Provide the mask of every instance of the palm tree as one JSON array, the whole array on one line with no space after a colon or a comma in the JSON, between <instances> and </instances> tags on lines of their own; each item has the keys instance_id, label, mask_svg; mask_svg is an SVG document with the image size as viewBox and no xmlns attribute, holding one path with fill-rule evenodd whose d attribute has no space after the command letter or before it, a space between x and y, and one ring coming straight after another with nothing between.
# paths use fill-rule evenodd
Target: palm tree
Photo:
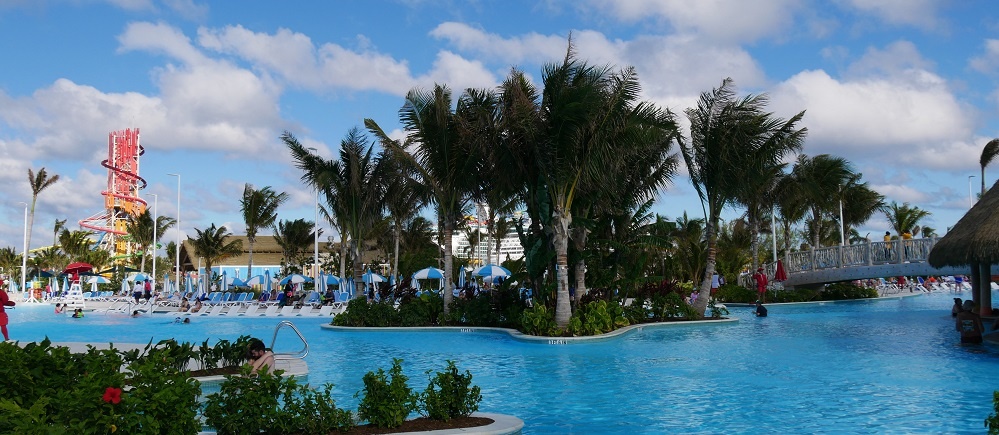
<instances>
[{"instance_id":1,"label":"palm tree","mask_svg":"<svg viewBox=\"0 0 999 435\"><path fill-rule=\"evenodd\" d=\"M50 176L43 166L36 175L31 168L28 169L28 179L32 192L32 199L29 212L29 222L26 240L26 245L30 251L30 245L37 198L40 193L55 183L59 180L59 175Z\"/></svg>"},{"instance_id":2,"label":"palm tree","mask_svg":"<svg viewBox=\"0 0 999 435\"><path fill-rule=\"evenodd\" d=\"M259 229L272 226L276 220L278 207L289 199L289 195L285 192L277 193L268 185L258 190L253 188L252 184L246 182L240 204L246 229L246 234L248 245L248 262L247 277L252 276L253 249Z\"/></svg>"},{"instance_id":3,"label":"palm tree","mask_svg":"<svg viewBox=\"0 0 999 435\"><path fill-rule=\"evenodd\" d=\"M66 219L55 219L53 230L53 246L58 245L58 234L60 230L64 229L67 221Z\"/></svg>"},{"instance_id":4,"label":"palm tree","mask_svg":"<svg viewBox=\"0 0 999 435\"><path fill-rule=\"evenodd\" d=\"M351 239L351 252L354 259L353 272L356 287L355 298L364 298L363 265L361 259L362 247L375 223L381 219L384 206L384 189L382 182L386 165L373 155L373 147L359 128L352 128L341 142L340 160L325 160L312 153L299 143L291 133L286 132L281 136L297 163L297 167L303 170L302 179L322 193L331 209L337 216L339 225Z\"/></svg>"},{"instance_id":5,"label":"palm tree","mask_svg":"<svg viewBox=\"0 0 999 435\"><path fill-rule=\"evenodd\" d=\"M141 253L140 260L140 271L144 271L147 253L152 247L152 252L155 252L155 244L159 241L153 239L154 232L158 239L171 227L176 224L176 219L166 216L158 216L156 220L156 227L155 232L153 226L153 220L149 208L138 214L129 215L126 224L126 230L132 239L139 247Z\"/></svg>"},{"instance_id":6,"label":"palm tree","mask_svg":"<svg viewBox=\"0 0 999 435\"><path fill-rule=\"evenodd\" d=\"M845 234L851 234L853 226L861 225L870 219L871 216L884 208L884 196L868 187L867 183L859 183L862 174L856 174L856 177L852 179L844 188L841 193L843 202L843 226Z\"/></svg>"},{"instance_id":7,"label":"palm tree","mask_svg":"<svg viewBox=\"0 0 999 435\"><path fill-rule=\"evenodd\" d=\"M458 101L456 111L452 112L452 98L450 89L443 85L435 85L431 92L416 88L408 92L403 106L400 110L400 120L404 130L409 132L405 143L412 147L413 154L409 153L393 141L373 119L365 119L365 125L393 154L402 164L411 168L422 185L429 190L429 198L438 213L438 219L442 226L445 285L444 294L444 313L448 314L453 296L453 233L471 194L475 191L477 184L477 174L482 163L480 150L466 137L462 136L457 118L461 112L466 112L470 103L469 97L463 95Z\"/></svg>"},{"instance_id":8,"label":"palm tree","mask_svg":"<svg viewBox=\"0 0 999 435\"><path fill-rule=\"evenodd\" d=\"M93 242L89 237L94 233L84 230L77 230L71 231L63 228L59 236L59 244L62 250L69 256L71 260L82 261L81 258L87 254L91 249ZM92 262L91 265L96 266Z\"/></svg>"},{"instance_id":9,"label":"palm tree","mask_svg":"<svg viewBox=\"0 0 999 435\"><path fill-rule=\"evenodd\" d=\"M217 227L213 224L203 231L195 228L197 237L193 238L188 237L194 248L194 253L204 260L206 274L205 277L209 280L213 279L212 272L212 266L218 262L237 256L243 253L242 240L236 240L225 242L227 238L232 235L225 226Z\"/></svg>"},{"instance_id":10,"label":"palm tree","mask_svg":"<svg viewBox=\"0 0 999 435\"><path fill-rule=\"evenodd\" d=\"M314 234L315 224L303 219L297 219L293 221L283 220L278 222L276 226L272 227L274 240L282 249L284 265L288 266L301 263L301 254L307 250L314 240Z\"/></svg>"},{"instance_id":11,"label":"palm tree","mask_svg":"<svg viewBox=\"0 0 999 435\"><path fill-rule=\"evenodd\" d=\"M931 214L929 211L923 210L917 207L911 206L907 202L900 205L893 201L887 206L883 212L897 234L911 233L914 236L919 234L920 230L919 222Z\"/></svg>"},{"instance_id":12,"label":"palm tree","mask_svg":"<svg viewBox=\"0 0 999 435\"><path fill-rule=\"evenodd\" d=\"M769 166L763 166L755 168L747 168L742 184L737 186L734 200L746 208L745 218L748 228L746 228L750 236L750 262L751 270L756 270L759 263L759 236L762 224L773 210L778 192L778 183L783 176L786 165L782 162Z\"/></svg>"},{"instance_id":13,"label":"palm tree","mask_svg":"<svg viewBox=\"0 0 999 435\"><path fill-rule=\"evenodd\" d=\"M986 190L985 173L985 169L998 154L999 156L999 138L997 138L989 141L984 147L980 158L981 172L981 195L984 195Z\"/></svg>"},{"instance_id":14,"label":"palm tree","mask_svg":"<svg viewBox=\"0 0 999 435\"><path fill-rule=\"evenodd\" d=\"M393 254L392 273L398 275L400 271L399 266L399 251L403 230L407 223L414 218L423 206L427 192L414 178L414 174L404 165L399 164L399 159L392 156L393 150L400 147L387 148L382 157L385 161L386 169L386 185L384 202L390 218L393 243Z\"/></svg>"},{"instance_id":15,"label":"palm tree","mask_svg":"<svg viewBox=\"0 0 999 435\"><path fill-rule=\"evenodd\" d=\"M705 236L708 248L706 264L694 310L704 313L709 297L712 277L715 272L718 227L721 210L734 199L743 181L743 175L778 165L786 155L799 149L807 130L796 126L805 114L800 112L786 121L763 111L767 101L766 95L751 95L737 100L731 79L725 79L720 87L701 94L697 107L687 109L686 114L691 123L691 137L689 143L684 143L681 150L693 184L701 201L706 223Z\"/></svg>"},{"instance_id":16,"label":"palm tree","mask_svg":"<svg viewBox=\"0 0 999 435\"><path fill-rule=\"evenodd\" d=\"M9 276L13 276L15 271L21 266L21 261L20 256L13 247L9 247L0 248L0 271ZM6 291L6 289L0 289L0 291Z\"/></svg>"},{"instance_id":17,"label":"palm tree","mask_svg":"<svg viewBox=\"0 0 999 435\"><path fill-rule=\"evenodd\" d=\"M820 235L828 233L828 228L824 228L825 223L833 219L838 219L839 198L844 189L856 176L847 160L840 157L823 154L812 157L802 154L798 158L792 171L792 175L798 185L800 195L799 199L808 205L808 209L811 213L808 222L812 236L811 245L814 249L820 247Z\"/></svg>"}]
</instances>

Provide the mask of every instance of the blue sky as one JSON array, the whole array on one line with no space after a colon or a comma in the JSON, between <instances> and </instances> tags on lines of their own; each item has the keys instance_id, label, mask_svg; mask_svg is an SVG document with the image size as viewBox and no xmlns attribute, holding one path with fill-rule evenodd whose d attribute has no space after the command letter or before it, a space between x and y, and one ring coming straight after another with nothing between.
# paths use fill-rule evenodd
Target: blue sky
<instances>
[{"instance_id":1,"label":"blue sky","mask_svg":"<svg viewBox=\"0 0 999 435\"><path fill-rule=\"evenodd\" d=\"M840 0L818 1L766 0L618 0L472 1L200 2L193 0L0 0L0 183L0 246L21 246L23 202L31 201L26 169L44 167L63 179L39 197L31 247L49 245L54 218L78 221L101 210L107 133L138 126L146 152L141 162L148 193L159 195L158 213L176 215L176 173L182 174L182 233L216 224L243 232L238 202L244 182L290 192L292 199L280 212L281 219L313 218L314 193L303 185L278 135L287 129L329 158L347 131L369 116L400 138L397 112L407 89L445 83L453 89L495 86L514 65L540 81L541 66L562 57L571 31L580 57L599 64L636 67L642 81L644 97L680 113L695 104L697 96L731 76L742 93L768 93L771 111L785 117L806 109L806 154L832 153L847 158L888 201L906 202L933 212L926 224L942 233L968 210L968 175L977 193L980 186L978 158L986 141L999 136L999 9L986 0ZM702 212L684 172L660 197L656 211L671 217ZM859 230L877 235L888 226L883 216L876 216ZM990 187L999 171L991 169L985 177Z\"/></svg>"}]
</instances>

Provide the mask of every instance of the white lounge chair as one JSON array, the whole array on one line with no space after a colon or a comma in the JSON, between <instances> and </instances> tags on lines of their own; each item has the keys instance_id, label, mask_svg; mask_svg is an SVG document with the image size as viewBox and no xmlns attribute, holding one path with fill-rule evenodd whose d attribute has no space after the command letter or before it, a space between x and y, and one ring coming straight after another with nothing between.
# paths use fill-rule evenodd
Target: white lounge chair
<instances>
[{"instance_id":1,"label":"white lounge chair","mask_svg":"<svg viewBox=\"0 0 999 435\"><path fill-rule=\"evenodd\" d=\"M333 305L325 305L320 308L318 312L318 316L323 317L330 317L332 314L334 307Z\"/></svg>"},{"instance_id":2,"label":"white lounge chair","mask_svg":"<svg viewBox=\"0 0 999 435\"><path fill-rule=\"evenodd\" d=\"M298 316L311 316L314 309L315 308L311 305L304 305L299 311Z\"/></svg>"},{"instance_id":3,"label":"white lounge chair","mask_svg":"<svg viewBox=\"0 0 999 435\"><path fill-rule=\"evenodd\" d=\"M240 305L232 305L231 307L222 314L229 316L236 316L238 313L242 308Z\"/></svg>"},{"instance_id":4,"label":"white lounge chair","mask_svg":"<svg viewBox=\"0 0 999 435\"><path fill-rule=\"evenodd\" d=\"M282 307L278 315L283 316L292 316L294 313L295 307L292 305L289 305Z\"/></svg>"},{"instance_id":5,"label":"white lounge chair","mask_svg":"<svg viewBox=\"0 0 999 435\"><path fill-rule=\"evenodd\" d=\"M245 312L238 314L241 316L253 316L258 315L257 312L259 305L254 304L250 304L247 308Z\"/></svg>"},{"instance_id":6,"label":"white lounge chair","mask_svg":"<svg viewBox=\"0 0 999 435\"><path fill-rule=\"evenodd\" d=\"M222 305L216 305L212 307L211 307L210 311L204 312L204 309L201 313L201 315L213 316L217 316L221 314L226 307Z\"/></svg>"},{"instance_id":7,"label":"white lounge chair","mask_svg":"<svg viewBox=\"0 0 999 435\"><path fill-rule=\"evenodd\" d=\"M265 316L273 316L277 314L278 306L279 305L269 305L265 311L262 315Z\"/></svg>"}]
</instances>

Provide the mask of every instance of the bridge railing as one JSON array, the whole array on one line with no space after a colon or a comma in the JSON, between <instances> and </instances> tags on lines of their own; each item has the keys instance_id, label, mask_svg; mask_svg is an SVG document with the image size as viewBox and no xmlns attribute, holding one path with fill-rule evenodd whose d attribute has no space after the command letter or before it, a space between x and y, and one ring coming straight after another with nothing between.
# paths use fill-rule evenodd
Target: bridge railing
<instances>
[{"instance_id":1,"label":"bridge railing","mask_svg":"<svg viewBox=\"0 0 999 435\"><path fill-rule=\"evenodd\" d=\"M854 267L887 264L896 264L926 261L930 251L939 238L925 238L919 239L884 241L842 246L826 247L803 251L794 252L787 254L784 261L786 272L790 274L794 273L844 267ZM773 267L769 264L766 268L768 275L772 275Z\"/></svg>"}]
</instances>

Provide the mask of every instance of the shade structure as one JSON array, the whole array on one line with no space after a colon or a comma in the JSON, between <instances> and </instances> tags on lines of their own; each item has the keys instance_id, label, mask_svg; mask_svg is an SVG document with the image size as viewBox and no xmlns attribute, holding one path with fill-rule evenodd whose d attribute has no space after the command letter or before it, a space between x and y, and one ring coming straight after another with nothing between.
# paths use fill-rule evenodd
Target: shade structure
<instances>
[{"instance_id":1,"label":"shade structure","mask_svg":"<svg viewBox=\"0 0 999 435\"><path fill-rule=\"evenodd\" d=\"M243 281L236 277L229 277L223 274L219 281L223 284L222 288L235 287L248 287L247 283Z\"/></svg>"},{"instance_id":2,"label":"shade structure","mask_svg":"<svg viewBox=\"0 0 999 435\"><path fill-rule=\"evenodd\" d=\"M994 213L999 207L999 189L995 188L999 184L998 180L982 197L933 247L928 256L928 263L935 268L968 266L974 263L994 264L999 263L999 213Z\"/></svg>"},{"instance_id":3,"label":"shade structure","mask_svg":"<svg viewBox=\"0 0 999 435\"><path fill-rule=\"evenodd\" d=\"M269 271L266 276L262 274L254 276L246 280L245 284L250 286L257 285L263 285L267 282L269 275ZM271 279L272 283L276 280Z\"/></svg>"},{"instance_id":4,"label":"shade structure","mask_svg":"<svg viewBox=\"0 0 999 435\"><path fill-rule=\"evenodd\" d=\"M131 277L127 278L127 281L134 281L143 282L149 279L147 275L140 273L137 274Z\"/></svg>"},{"instance_id":5,"label":"shade structure","mask_svg":"<svg viewBox=\"0 0 999 435\"><path fill-rule=\"evenodd\" d=\"M279 284L284 285L288 283L296 284L308 282L313 282L312 278L310 278L300 274L292 274L287 276L280 280Z\"/></svg>"},{"instance_id":6,"label":"shade structure","mask_svg":"<svg viewBox=\"0 0 999 435\"><path fill-rule=\"evenodd\" d=\"M77 262L67 265L63 272L64 273L76 275L80 273L89 271L93 270L93 266L87 263Z\"/></svg>"},{"instance_id":7,"label":"shade structure","mask_svg":"<svg viewBox=\"0 0 999 435\"><path fill-rule=\"evenodd\" d=\"M270 294L272 290L273 279L272 278L269 270L265 270L264 276L265 276L264 282L266 287L265 290L268 294Z\"/></svg>"},{"instance_id":8,"label":"shade structure","mask_svg":"<svg viewBox=\"0 0 999 435\"><path fill-rule=\"evenodd\" d=\"M330 275L325 275L325 281L326 285L339 285L341 281L341 279L335 275L329 274Z\"/></svg>"},{"instance_id":9,"label":"shade structure","mask_svg":"<svg viewBox=\"0 0 999 435\"><path fill-rule=\"evenodd\" d=\"M500 266L492 264L488 264L473 270L472 275L478 277L508 277L512 274L509 270Z\"/></svg>"},{"instance_id":10,"label":"shade structure","mask_svg":"<svg viewBox=\"0 0 999 435\"><path fill-rule=\"evenodd\" d=\"M88 284L107 284L111 282L111 281L106 278L102 276L91 276L87 278L85 282Z\"/></svg>"},{"instance_id":11,"label":"shade structure","mask_svg":"<svg viewBox=\"0 0 999 435\"><path fill-rule=\"evenodd\" d=\"M51 278L55 276L56 275L52 272L45 270L43 270L38 273L38 277L45 278Z\"/></svg>"},{"instance_id":12,"label":"shade structure","mask_svg":"<svg viewBox=\"0 0 999 435\"><path fill-rule=\"evenodd\" d=\"M369 270L361 277L365 283L378 283L385 282L387 279L383 276L373 272Z\"/></svg>"},{"instance_id":13,"label":"shade structure","mask_svg":"<svg viewBox=\"0 0 999 435\"><path fill-rule=\"evenodd\" d=\"M781 259L777 259L776 268L774 277L774 281L781 282L785 281L788 279L786 271Z\"/></svg>"},{"instance_id":14,"label":"shade structure","mask_svg":"<svg viewBox=\"0 0 999 435\"><path fill-rule=\"evenodd\" d=\"M444 271L433 267L428 267L418 271L412 275L412 278L417 280L422 279L444 279Z\"/></svg>"}]
</instances>

